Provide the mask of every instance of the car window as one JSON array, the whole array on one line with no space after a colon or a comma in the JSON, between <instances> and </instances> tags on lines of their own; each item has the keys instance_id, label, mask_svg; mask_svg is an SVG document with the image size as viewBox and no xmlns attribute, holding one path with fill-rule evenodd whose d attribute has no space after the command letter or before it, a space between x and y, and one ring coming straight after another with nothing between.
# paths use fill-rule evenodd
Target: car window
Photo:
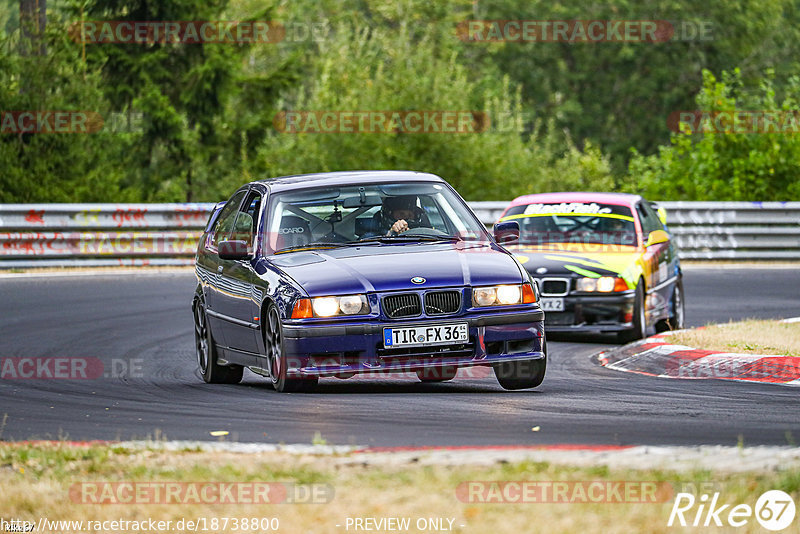
<instances>
[{"instance_id":1,"label":"car window","mask_svg":"<svg viewBox=\"0 0 800 534\"><path fill-rule=\"evenodd\" d=\"M247 243L248 251L252 253L255 240L256 228L260 211L261 203L261 194L256 191L251 191L244 203L242 203L234 224L231 239L244 241Z\"/></svg>"},{"instance_id":2,"label":"car window","mask_svg":"<svg viewBox=\"0 0 800 534\"><path fill-rule=\"evenodd\" d=\"M659 217L656 211L650 203L643 203L643 207L648 216L649 219L652 223L654 230L665 230L664 226Z\"/></svg>"},{"instance_id":3,"label":"car window","mask_svg":"<svg viewBox=\"0 0 800 534\"><path fill-rule=\"evenodd\" d=\"M451 189L444 184L411 182L398 184L380 184L329 186L292 191L271 195L265 247L273 251L288 250L309 245L340 245L355 244L374 237L386 237L392 221L398 218L393 216L400 212L405 212L402 218L408 222L408 229L403 235L407 238L417 235L434 241L438 238L446 239L485 240L488 236L483 226ZM398 208L398 203L405 207Z\"/></svg>"},{"instance_id":4,"label":"car window","mask_svg":"<svg viewBox=\"0 0 800 534\"><path fill-rule=\"evenodd\" d=\"M651 210L646 209L649 207L642 203L638 203L636 206L637 212L639 214L644 240L646 240L648 235L654 230L663 229L663 228L656 214Z\"/></svg>"},{"instance_id":5,"label":"car window","mask_svg":"<svg viewBox=\"0 0 800 534\"><path fill-rule=\"evenodd\" d=\"M624 205L572 202L560 202L556 203L536 203L514 206L507 211L501 221L515 220L520 224L520 244L537 246L552 243L565 243L579 245L613 245L636 246L636 238L633 214L630 208Z\"/></svg>"},{"instance_id":6,"label":"car window","mask_svg":"<svg viewBox=\"0 0 800 534\"><path fill-rule=\"evenodd\" d=\"M222 210L219 216L216 224L212 241L213 247L217 248L221 241L227 240L232 230L238 213L238 209L241 202L247 191L243 190L234 194Z\"/></svg>"}]
</instances>

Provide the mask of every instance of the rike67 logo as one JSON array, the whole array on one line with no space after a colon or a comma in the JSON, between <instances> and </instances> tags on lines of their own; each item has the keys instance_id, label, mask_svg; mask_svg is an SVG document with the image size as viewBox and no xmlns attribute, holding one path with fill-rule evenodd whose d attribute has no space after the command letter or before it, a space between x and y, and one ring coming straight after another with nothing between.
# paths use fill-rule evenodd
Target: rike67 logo
<instances>
[{"instance_id":1,"label":"rike67 logo","mask_svg":"<svg viewBox=\"0 0 800 534\"><path fill-rule=\"evenodd\" d=\"M667 526L679 525L683 527L697 527L724 526L737 528L747 525L754 517L763 528L772 531L780 531L789 527L794 522L796 511L795 504L791 496L780 490L771 490L762 494L756 502L754 508L747 504L739 504L735 505L720 502L720 493L716 492L709 498L709 494L703 494L698 498L690 493L677 493L668 521Z\"/></svg>"}]
</instances>

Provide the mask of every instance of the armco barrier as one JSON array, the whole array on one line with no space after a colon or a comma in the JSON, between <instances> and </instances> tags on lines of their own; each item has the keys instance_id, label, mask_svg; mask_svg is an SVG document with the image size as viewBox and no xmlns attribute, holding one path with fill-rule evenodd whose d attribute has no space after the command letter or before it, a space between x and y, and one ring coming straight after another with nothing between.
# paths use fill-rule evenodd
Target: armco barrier
<instances>
[{"instance_id":1,"label":"armco barrier","mask_svg":"<svg viewBox=\"0 0 800 534\"><path fill-rule=\"evenodd\" d=\"M189 204L12 204L0 205L0 268L92 266L191 265L199 236L213 207L213 203Z\"/></svg>"},{"instance_id":2,"label":"armco barrier","mask_svg":"<svg viewBox=\"0 0 800 534\"><path fill-rule=\"evenodd\" d=\"M191 265L198 237L212 208L212 203L187 204L0 204L0 268L124 265ZM683 259L710 260L800 260L800 202L661 202L661 206L667 210L669 231L674 235ZM508 202L470 202L471 206L483 223L490 225L496 221Z\"/></svg>"},{"instance_id":3,"label":"armco barrier","mask_svg":"<svg viewBox=\"0 0 800 534\"><path fill-rule=\"evenodd\" d=\"M693 259L774 260L800 260L800 202L661 202L668 215L668 226L675 236L682 258Z\"/></svg>"}]
</instances>

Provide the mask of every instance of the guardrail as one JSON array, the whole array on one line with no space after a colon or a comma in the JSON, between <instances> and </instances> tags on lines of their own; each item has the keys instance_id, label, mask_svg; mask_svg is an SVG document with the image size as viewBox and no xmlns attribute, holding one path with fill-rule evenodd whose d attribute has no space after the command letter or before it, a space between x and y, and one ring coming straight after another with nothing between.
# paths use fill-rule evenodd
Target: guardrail
<instances>
[{"instance_id":1,"label":"guardrail","mask_svg":"<svg viewBox=\"0 0 800 534\"><path fill-rule=\"evenodd\" d=\"M185 204L12 204L0 205L0 268L56 267L73 266L99 266L192 265L198 239L214 203Z\"/></svg>"},{"instance_id":2,"label":"guardrail","mask_svg":"<svg viewBox=\"0 0 800 534\"><path fill-rule=\"evenodd\" d=\"M88 266L191 265L199 237L214 203L195 203L188 204L0 204L0 268ZM699 260L800 260L800 202L661 202L668 215L668 226L678 245L681 258ZM483 223L491 226L509 202L470 202L471 206Z\"/></svg>"}]
</instances>

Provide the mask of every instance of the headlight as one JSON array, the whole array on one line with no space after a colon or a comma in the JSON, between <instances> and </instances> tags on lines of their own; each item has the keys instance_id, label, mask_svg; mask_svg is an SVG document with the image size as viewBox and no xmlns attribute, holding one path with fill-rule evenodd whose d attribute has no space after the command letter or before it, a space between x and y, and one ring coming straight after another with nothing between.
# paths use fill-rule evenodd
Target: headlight
<instances>
[{"instance_id":1,"label":"headlight","mask_svg":"<svg viewBox=\"0 0 800 534\"><path fill-rule=\"evenodd\" d=\"M580 278L577 280L576 287L577 291L588 292L619 292L629 290L627 283L623 279L616 277L600 277L598 278Z\"/></svg>"},{"instance_id":2,"label":"headlight","mask_svg":"<svg viewBox=\"0 0 800 534\"><path fill-rule=\"evenodd\" d=\"M343 296L339 298L339 308L341 312L347 315L351 315L358 314L362 309L365 303L365 299L360 295Z\"/></svg>"},{"instance_id":3,"label":"headlight","mask_svg":"<svg viewBox=\"0 0 800 534\"><path fill-rule=\"evenodd\" d=\"M597 280L597 291L602 292L609 292L613 291L614 287L615 279L612 277L602 277Z\"/></svg>"},{"instance_id":4,"label":"headlight","mask_svg":"<svg viewBox=\"0 0 800 534\"><path fill-rule=\"evenodd\" d=\"M476 306L488 306L493 305L496 301L496 288L492 287L487 288L476 288L473 292L473 301Z\"/></svg>"},{"instance_id":5,"label":"headlight","mask_svg":"<svg viewBox=\"0 0 800 534\"><path fill-rule=\"evenodd\" d=\"M524 284L502 285L497 286L479 287L473 289L473 306L480 307L499 305L511 305L525 303L532 303L536 302L536 297L533 289L529 283Z\"/></svg>"},{"instance_id":6,"label":"headlight","mask_svg":"<svg viewBox=\"0 0 800 534\"><path fill-rule=\"evenodd\" d=\"M597 279L593 278L581 278L577 280L576 288L578 291L591 292L596 291L597 287Z\"/></svg>"},{"instance_id":7,"label":"headlight","mask_svg":"<svg viewBox=\"0 0 800 534\"><path fill-rule=\"evenodd\" d=\"M507 285L497 287L497 300L500 304L507 305L518 303L520 303L521 291L519 286Z\"/></svg>"},{"instance_id":8,"label":"headlight","mask_svg":"<svg viewBox=\"0 0 800 534\"><path fill-rule=\"evenodd\" d=\"M292 312L292 319L318 317L331 317L339 315L350 315L365 314L369 313L370 309L365 295L348 295L346 296L318 297L310 299L298 299L295 303Z\"/></svg>"},{"instance_id":9,"label":"headlight","mask_svg":"<svg viewBox=\"0 0 800 534\"><path fill-rule=\"evenodd\" d=\"M339 309L339 305L336 298L328 297L321 298L316 298L312 300L312 305L315 315L323 317L329 317L338 313Z\"/></svg>"}]
</instances>

